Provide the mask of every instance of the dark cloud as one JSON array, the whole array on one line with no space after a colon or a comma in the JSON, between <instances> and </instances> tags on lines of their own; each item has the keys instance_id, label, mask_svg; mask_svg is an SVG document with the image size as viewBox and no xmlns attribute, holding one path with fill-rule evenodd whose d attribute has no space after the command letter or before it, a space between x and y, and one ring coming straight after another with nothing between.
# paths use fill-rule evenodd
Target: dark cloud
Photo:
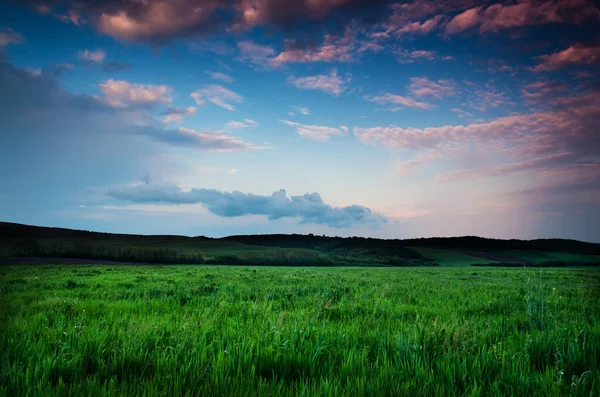
<instances>
[{"instance_id":1,"label":"dark cloud","mask_svg":"<svg viewBox=\"0 0 600 397\"><path fill-rule=\"evenodd\" d=\"M389 5L395 2L388 0L290 0L283 2L279 0L153 0L149 1L125 0L81 0L72 2L53 0L25 0L19 4L26 4L44 13L52 12L58 15L68 15L71 21L91 21L101 32L122 40L149 42L155 44L160 44L174 38L205 35L221 31L244 30L259 26L281 29L291 34L298 33L302 36L325 27L329 30L343 31L350 20L370 24L382 21L389 13Z\"/></svg>"},{"instance_id":2,"label":"dark cloud","mask_svg":"<svg viewBox=\"0 0 600 397\"><path fill-rule=\"evenodd\" d=\"M248 215L265 215L271 220L286 218L300 218L300 223L308 223L323 224L335 228L343 228L358 225L366 225L376 228L386 223L386 219L382 216L373 212L368 208L358 205L354 205L343 207L333 207L324 203L318 192L314 193L288 197L285 190L280 190L268 195L259 195L237 191L225 192L213 189L193 189L189 191L184 191L177 185L170 183L156 183L149 181L147 177L144 182L136 185L123 185L110 188L106 192L111 198L138 203L203 204L211 213L224 217L234 217Z\"/></svg>"}]
</instances>

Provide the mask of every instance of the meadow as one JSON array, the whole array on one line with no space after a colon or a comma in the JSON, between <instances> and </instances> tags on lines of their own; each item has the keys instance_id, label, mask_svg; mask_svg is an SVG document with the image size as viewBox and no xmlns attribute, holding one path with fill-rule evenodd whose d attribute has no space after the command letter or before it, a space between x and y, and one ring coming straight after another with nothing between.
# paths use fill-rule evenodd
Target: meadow
<instances>
[{"instance_id":1,"label":"meadow","mask_svg":"<svg viewBox=\"0 0 600 397\"><path fill-rule=\"evenodd\" d=\"M449 267L253 267L202 265L162 266L21 265L0 267L0 396L94 395L303 396L600 396L600 269L594 267L549 269Z\"/></svg>"}]
</instances>

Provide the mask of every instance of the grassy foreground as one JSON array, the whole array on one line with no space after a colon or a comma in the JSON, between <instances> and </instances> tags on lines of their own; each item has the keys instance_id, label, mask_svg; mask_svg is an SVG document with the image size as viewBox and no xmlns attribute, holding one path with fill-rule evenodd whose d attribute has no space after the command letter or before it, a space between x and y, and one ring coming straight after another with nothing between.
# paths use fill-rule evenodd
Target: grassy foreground
<instances>
[{"instance_id":1,"label":"grassy foreground","mask_svg":"<svg viewBox=\"0 0 600 397\"><path fill-rule=\"evenodd\" d=\"M260 268L213 266L164 266L132 267L100 266L15 266L0 268L0 396L65 395L158 395L241 396L260 395L385 396L389 395L426 396L564 395L599 396L600 388L600 269L548 269L540 270L472 268Z\"/></svg>"}]
</instances>

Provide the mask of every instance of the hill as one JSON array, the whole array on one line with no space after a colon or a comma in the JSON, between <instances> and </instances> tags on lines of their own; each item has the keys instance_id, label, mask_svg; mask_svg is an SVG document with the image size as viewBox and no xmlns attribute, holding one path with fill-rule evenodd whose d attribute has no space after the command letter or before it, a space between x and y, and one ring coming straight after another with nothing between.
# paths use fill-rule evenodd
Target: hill
<instances>
[{"instance_id":1,"label":"hill","mask_svg":"<svg viewBox=\"0 0 600 397\"><path fill-rule=\"evenodd\" d=\"M123 258L135 261L139 258L159 263L203 263L265 265L343 265L417 266L430 265L452 266L471 265L527 265L531 266L558 265L600 265L600 244L596 244L564 239L512 240L493 239L470 236L446 238L384 239L357 237L348 238L298 234L244 235L215 238L200 236L194 237L171 235L146 235L118 234L37 226L0 222L0 255L5 257L14 256L75 257L118 260Z\"/></svg>"}]
</instances>

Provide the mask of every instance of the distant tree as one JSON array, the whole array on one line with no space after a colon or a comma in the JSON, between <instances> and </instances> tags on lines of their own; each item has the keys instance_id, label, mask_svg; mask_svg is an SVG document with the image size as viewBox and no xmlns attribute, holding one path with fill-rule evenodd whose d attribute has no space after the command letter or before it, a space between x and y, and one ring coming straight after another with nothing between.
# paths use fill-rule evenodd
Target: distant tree
<instances>
[{"instance_id":1,"label":"distant tree","mask_svg":"<svg viewBox=\"0 0 600 397\"><path fill-rule=\"evenodd\" d=\"M36 241L32 239L25 239L17 242L13 244L10 251L12 255L17 256L28 256L41 255L43 251L43 247Z\"/></svg>"}]
</instances>

